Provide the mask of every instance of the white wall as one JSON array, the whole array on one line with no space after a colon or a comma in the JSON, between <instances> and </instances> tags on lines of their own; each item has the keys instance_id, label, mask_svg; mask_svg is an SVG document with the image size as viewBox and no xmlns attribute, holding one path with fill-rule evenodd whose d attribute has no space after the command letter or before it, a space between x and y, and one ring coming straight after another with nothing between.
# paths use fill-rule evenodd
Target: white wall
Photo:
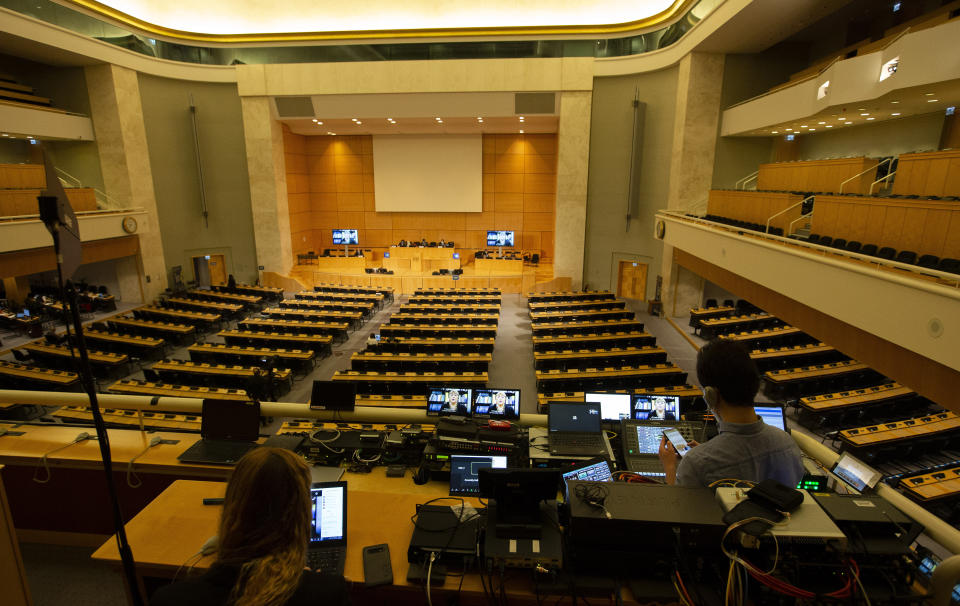
<instances>
[{"instance_id":1,"label":"white wall","mask_svg":"<svg viewBox=\"0 0 960 606\"><path fill-rule=\"evenodd\" d=\"M840 129L832 132L798 137L799 160L810 160L852 156L883 157L918 151L932 151L938 148L945 116L941 111L936 113L885 121L869 126L857 126Z\"/></svg>"}]
</instances>

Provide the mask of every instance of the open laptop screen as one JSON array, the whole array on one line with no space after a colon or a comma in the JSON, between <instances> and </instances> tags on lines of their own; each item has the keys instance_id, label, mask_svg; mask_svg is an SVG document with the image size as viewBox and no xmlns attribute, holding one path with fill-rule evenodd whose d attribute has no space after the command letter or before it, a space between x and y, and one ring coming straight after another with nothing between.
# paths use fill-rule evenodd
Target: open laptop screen
<instances>
[{"instance_id":1,"label":"open laptop screen","mask_svg":"<svg viewBox=\"0 0 960 606\"><path fill-rule=\"evenodd\" d=\"M310 546L314 547L328 545L332 546L337 543L345 541L347 518L347 482L342 482L314 483L311 489L311 498L312 502L311 517Z\"/></svg>"},{"instance_id":2,"label":"open laptop screen","mask_svg":"<svg viewBox=\"0 0 960 606\"><path fill-rule=\"evenodd\" d=\"M507 468L507 456L476 455L452 455L450 461L450 495L479 495L479 470L483 468L498 468L503 469Z\"/></svg>"},{"instance_id":3,"label":"open laptop screen","mask_svg":"<svg viewBox=\"0 0 960 606\"><path fill-rule=\"evenodd\" d=\"M548 423L550 433L559 432L600 433L601 427L600 406L595 403L582 403L551 402L548 411Z\"/></svg>"},{"instance_id":4,"label":"open laptop screen","mask_svg":"<svg viewBox=\"0 0 960 606\"><path fill-rule=\"evenodd\" d=\"M630 409L630 404L631 398L630 394L608 393L585 393L585 402L600 404L601 418L604 421L618 421L631 418Z\"/></svg>"},{"instance_id":5,"label":"open laptop screen","mask_svg":"<svg viewBox=\"0 0 960 606\"><path fill-rule=\"evenodd\" d=\"M213 399L204 399L202 405L201 434L204 439L244 441L252 442L257 440L259 434L260 408L258 403Z\"/></svg>"},{"instance_id":6,"label":"open laptop screen","mask_svg":"<svg viewBox=\"0 0 960 606\"><path fill-rule=\"evenodd\" d=\"M634 394L632 400L633 418L637 420L675 421L680 419L680 404L678 396L669 396L653 394Z\"/></svg>"},{"instance_id":7,"label":"open laptop screen","mask_svg":"<svg viewBox=\"0 0 960 606\"><path fill-rule=\"evenodd\" d=\"M786 429L785 424L783 408L778 406L755 406L755 412L763 420L765 424L770 425L782 430Z\"/></svg>"},{"instance_id":8,"label":"open laptop screen","mask_svg":"<svg viewBox=\"0 0 960 606\"><path fill-rule=\"evenodd\" d=\"M838 477L856 490L861 492L868 489L872 489L878 483L882 476L880 472L872 469L864 463L848 454L844 453L835 464L831 471Z\"/></svg>"}]
</instances>

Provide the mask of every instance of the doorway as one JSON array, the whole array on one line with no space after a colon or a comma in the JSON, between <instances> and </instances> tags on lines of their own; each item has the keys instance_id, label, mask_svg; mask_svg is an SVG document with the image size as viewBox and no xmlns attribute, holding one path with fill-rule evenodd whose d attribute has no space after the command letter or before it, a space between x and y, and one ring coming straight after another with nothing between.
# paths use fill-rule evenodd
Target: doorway
<instances>
[{"instance_id":1,"label":"doorway","mask_svg":"<svg viewBox=\"0 0 960 606\"><path fill-rule=\"evenodd\" d=\"M195 276L198 288L208 288L212 285L224 285L227 281L227 275L224 255L205 255L193 257Z\"/></svg>"},{"instance_id":2,"label":"doorway","mask_svg":"<svg viewBox=\"0 0 960 606\"><path fill-rule=\"evenodd\" d=\"M625 298L636 299L643 302L646 298L646 286L648 265L644 263L625 261L620 261L619 265L617 291L617 296Z\"/></svg>"}]
</instances>

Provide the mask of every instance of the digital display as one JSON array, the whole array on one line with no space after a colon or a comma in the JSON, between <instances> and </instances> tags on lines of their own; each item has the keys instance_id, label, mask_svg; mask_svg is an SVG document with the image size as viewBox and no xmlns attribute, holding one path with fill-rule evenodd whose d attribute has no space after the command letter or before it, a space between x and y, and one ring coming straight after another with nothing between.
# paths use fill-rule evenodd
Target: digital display
<instances>
[{"instance_id":1,"label":"digital display","mask_svg":"<svg viewBox=\"0 0 960 606\"><path fill-rule=\"evenodd\" d=\"M585 402L600 403L601 417L603 421L618 421L631 418L630 406L631 398L630 394L592 393L585 393Z\"/></svg>"},{"instance_id":2,"label":"digital display","mask_svg":"<svg viewBox=\"0 0 960 606\"><path fill-rule=\"evenodd\" d=\"M685 455L691 448L679 431L674 428L667 428L663 433L674 448L681 457Z\"/></svg>"},{"instance_id":3,"label":"digital display","mask_svg":"<svg viewBox=\"0 0 960 606\"><path fill-rule=\"evenodd\" d=\"M494 389L476 389L473 406L473 414L479 416L488 416L492 418L513 419L519 418L520 390Z\"/></svg>"},{"instance_id":4,"label":"digital display","mask_svg":"<svg viewBox=\"0 0 960 606\"><path fill-rule=\"evenodd\" d=\"M639 420L675 421L680 419L680 405L678 396L670 396L647 394L635 394L632 399L633 419Z\"/></svg>"},{"instance_id":5,"label":"digital display","mask_svg":"<svg viewBox=\"0 0 960 606\"><path fill-rule=\"evenodd\" d=\"M211 399L204 399L202 403L201 434L204 439L248 441L253 442L258 438L260 422L260 408L258 403Z\"/></svg>"},{"instance_id":6,"label":"digital display","mask_svg":"<svg viewBox=\"0 0 960 606\"><path fill-rule=\"evenodd\" d=\"M503 246L512 247L514 246L514 231L505 231L502 230L498 231L487 231L487 246L494 247L499 247Z\"/></svg>"},{"instance_id":7,"label":"digital display","mask_svg":"<svg viewBox=\"0 0 960 606\"><path fill-rule=\"evenodd\" d=\"M455 387L451 388L439 387L429 389L427 400L427 410L428 414L436 414L442 416L451 416L455 415L464 416L471 416L472 390L469 388L463 388Z\"/></svg>"},{"instance_id":8,"label":"digital display","mask_svg":"<svg viewBox=\"0 0 960 606\"><path fill-rule=\"evenodd\" d=\"M874 487L879 481L881 477L881 473L872 469L862 462L848 454L843 454L831 470L835 475L858 491L863 491Z\"/></svg>"},{"instance_id":9,"label":"digital display","mask_svg":"<svg viewBox=\"0 0 960 606\"><path fill-rule=\"evenodd\" d=\"M609 466L608 461L602 461L563 473L563 479L565 482L573 480L608 482L612 482L613 480Z\"/></svg>"},{"instance_id":10,"label":"digital display","mask_svg":"<svg viewBox=\"0 0 960 606\"><path fill-rule=\"evenodd\" d=\"M549 432L566 432L597 433L601 432L601 425L600 410L598 405L589 403L565 403L555 402L550 404L548 418Z\"/></svg>"},{"instance_id":11,"label":"digital display","mask_svg":"<svg viewBox=\"0 0 960 606\"><path fill-rule=\"evenodd\" d=\"M358 245L358 229L334 229L332 231L333 245Z\"/></svg>"},{"instance_id":12,"label":"digital display","mask_svg":"<svg viewBox=\"0 0 960 606\"><path fill-rule=\"evenodd\" d=\"M777 428L785 431L786 429L783 408L776 406L756 406L755 409L756 414L763 420L766 425L770 425Z\"/></svg>"},{"instance_id":13,"label":"digital display","mask_svg":"<svg viewBox=\"0 0 960 606\"><path fill-rule=\"evenodd\" d=\"M658 454L661 441L665 428L660 426L637 425L636 429L638 445L638 450L636 454L643 455L649 455Z\"/></svg>"},{"instance_id":14,"label":"digital display","mask_svg":"<svg viewBox=\"0 0 960 606\"><path fill-rule=\"evenodd\" d=\"M310 544L315 545L328 541L336 541L345 539L346 518L346 483L338 483L334 485L321 487L315 486L311 488L312 507L311 512L312 518Z\"/></svg>"},{"instance_id":15,"label":"digital display","mask_svg":"<svg viewBox=\"0 0 960 606\"><path fill-rule=\"evenodd\" d=\"M470 495L479 494L479 482L478 471L483 468L507 468L507 456L457 455L451 455L450 460L450 495Z\"/></svg>"}]
</instances>

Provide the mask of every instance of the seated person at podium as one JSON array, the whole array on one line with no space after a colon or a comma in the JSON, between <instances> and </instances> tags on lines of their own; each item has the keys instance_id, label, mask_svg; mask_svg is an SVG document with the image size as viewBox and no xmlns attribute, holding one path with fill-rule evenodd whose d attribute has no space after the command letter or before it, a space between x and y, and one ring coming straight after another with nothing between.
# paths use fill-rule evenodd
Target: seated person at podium
<instances>
[{"instance_id":1,"label":"seated person at podium","mask_svg":"<svg viewBox=\"0 0 960 606\"><path fill-rule=\"evenodd\" d=\"M446 247L446 243L444 239L442 238L441 238L438 243L438 247L442 247L440 248Z\"/></svg>"},{"instance_id":2,"label":"seated person at podium","mask_svg":"<svg viewBox=\"0 0 960 606\"><path fill-rule=\"evenodd\" d=\"M248 452L237 464L227 486L216 542L216 558L207 573L160 588L152 595L151 606L182 605L227 605L248 606L264 604L294 606L311 604L342 605L350 603L345 580L341 577L305 570L306 552L311 524L311 473L305 461L291 451L277 448L261 447Z\"/></svg>"},{"instance_id":3,"label":"seated person at podium","mask_svg":"<svg viewBox=\"0 0 960 606\"><path fill-rule=\"evenodd\" d=\"M428 245L428 241L424 238L421 239L419 246L422 247L427 247Z\"/></svg>"},{"instance_id":4,"label":"seated person at podium","mask_svg":"<svg viewBox=\"0 0 960 606\"><path fill-rule=\"evenodd\" d=\"M719 434L705 444L689 443L694 447L681 458L666 438L662 438L658 454L665 470L667 483L690 487L707 487L721 479L736 479L754 482L772 479L791 487L796 486L804 474L800 450L796 442L784 431L765 424L754 411L754 398L759 390L760 376L757 367L743 346L733 340L719 339L710 342L699 351L697 359L697 377L704 391L704 400L719 423Z\"/></svg>"},{"instance_id":5,"label":"seated person at podium","mask_svg":"<svg viewBox=\"0 0 960 606\"><path fill-rule=\"evenodd\" d=\"M400 247L406 247L409 245L407 241L403 239L401 240L400 240L397 246Z\"/></svg>"}]
</instances>

